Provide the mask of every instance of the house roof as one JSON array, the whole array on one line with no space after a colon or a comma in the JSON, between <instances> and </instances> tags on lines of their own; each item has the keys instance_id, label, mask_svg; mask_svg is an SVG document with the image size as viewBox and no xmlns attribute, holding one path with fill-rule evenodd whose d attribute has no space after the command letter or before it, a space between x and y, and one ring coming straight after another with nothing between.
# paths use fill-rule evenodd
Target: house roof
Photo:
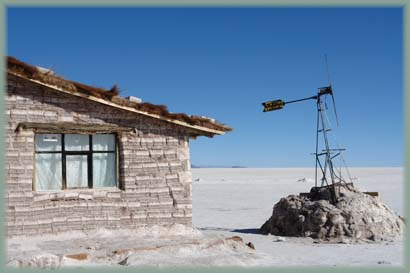
<instances>
[{"instance_id":1,"label":"house roof","mask_svg":"<svg viewBox=\"0 0 410 273\"><path fill-rule=\"evenodd\" d=\"M199 116L188 115L184 113L174 113L170 112L165 105L157 105L145 102L143 103L126 99L120 96L118 87L115 85L110 89L105 89L88 85L63 78L63 77L55 75L52 71L25 63L13 57L9 56L7 59L7 69L8 73L48 87L61 92L70 94L125 110L163 120L186 127L191 129L193 136L203 135L211 137L215 135L220 135L233 130L229 126L219 123L210 118Z\"/></svg>"}]
</instances>

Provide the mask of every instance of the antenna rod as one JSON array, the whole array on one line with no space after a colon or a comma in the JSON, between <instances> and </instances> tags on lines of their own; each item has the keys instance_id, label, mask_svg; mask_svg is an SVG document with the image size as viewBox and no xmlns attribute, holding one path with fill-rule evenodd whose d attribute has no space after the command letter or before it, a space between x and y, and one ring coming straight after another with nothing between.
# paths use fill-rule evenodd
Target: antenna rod
<instances>
[{"instance_id":1,"label":"antenna rod","mask_svg":"<svg viewBox=\"0 0 410 273\"><path fill-rule=\"evenodd\" d=\"M325 60L326 69L328 81L329 85L332 86L331 80L330 77L329 69L328 64L327 54L324 54Z\"/></svg>"}]
</instances>

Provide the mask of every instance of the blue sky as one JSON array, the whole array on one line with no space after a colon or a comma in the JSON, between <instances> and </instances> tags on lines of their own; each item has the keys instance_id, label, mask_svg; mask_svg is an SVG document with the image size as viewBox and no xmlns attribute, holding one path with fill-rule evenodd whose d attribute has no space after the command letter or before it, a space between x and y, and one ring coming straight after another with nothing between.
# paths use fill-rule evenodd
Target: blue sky
<instances>
[{"instance_id":1,"label":"blue sky","mask_svg":"<svg viewBox=\"0 0 410 273\"><path fill-rule=\"evenodd\" d=\"M396 8L160 8L9 8L7 12L7 54L29 63L51 68L64 77L89 84L108 88L117 82L124 96L137 96L148 102L167 105L171 111L210 116L233 127L234 132L211 139L202 137L190 142L192 163L198 165L238 165L254 167L271 167L314 166L314 157L316 110L314 101L288 105L283 110L263 113L261 102L276 99L290 100L315 95L317 88L328 84L323 54L328 55L331 77L334 87L340 124L333 132L341 146L347 149L344 156L349 166L403 166L403 98L402 9ZM329 118L334 123L330 101L328 98Z\"/></svg>"}]
</instances>

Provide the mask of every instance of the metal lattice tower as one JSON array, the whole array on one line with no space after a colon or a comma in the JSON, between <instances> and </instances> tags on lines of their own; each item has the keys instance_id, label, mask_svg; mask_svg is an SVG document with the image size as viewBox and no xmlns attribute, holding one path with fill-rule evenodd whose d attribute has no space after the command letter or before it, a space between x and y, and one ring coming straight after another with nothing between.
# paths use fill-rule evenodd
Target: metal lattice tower
<instances>
[{"instance_id":1,"label":"metal lattice tower","mask_svg":"<svg viewBox=\"0 0 410 273\"><path fill-rule=\"evenodd\" d=\"M333 162L336 157L341 156L341 152L345 150L340 148L331 148L329 143L328 132L332 130L327 124L323 99L324 96L328 95L332 95L333 106L335 113L337 122L338 122L332 86L320 87L318 93L314 96L286 102L282 100L275 100L262 103L264 107L264 112L279 110L283 108L287 104L299 102L307 100L316 100L317 112L316 138L315 163L315 188L321 188L326 187L330 192L333 202L336 203L339 195L339 190L337 186L342 184L340 183L347 183L345 179L342 177L341 172L337 175ZM323 141L323 148L319 143L320 137ZM350 179L349 184L352 183Z\"/></svg>"}]
</instances>

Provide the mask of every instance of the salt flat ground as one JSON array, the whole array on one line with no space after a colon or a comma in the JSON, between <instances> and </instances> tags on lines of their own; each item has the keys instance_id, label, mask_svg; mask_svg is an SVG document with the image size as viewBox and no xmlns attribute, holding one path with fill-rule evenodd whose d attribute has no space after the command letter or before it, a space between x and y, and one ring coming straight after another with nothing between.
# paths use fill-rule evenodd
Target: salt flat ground
<instances>
[{"instance_id":1,"label":"salt flat ground","mask_svg":"<svg viewBox=\"0 0 410 273\"><path fill-rule=\"evenodd\" d=\"M403 265L403 240L399 239L392 242L353 244L315 244L311 238L286 238L282 241L275 236L259 235L256 230L271 216L273 205L283 197L292 194L309 191L314 184L314 170L309 168L289 168L273 169L265 168L221 169L193 169L193 225L205 234L222 234L226 236L238 235L246 241L251 241L255 247L255 263L261 266L300 266L304 265L357 266ZM350 174L354 181L354 185L364 191L376 191L387 206L402 216L404 212L403 197L403 168L349 168Z\"/></svg>"},{"instance_id":2,"label":"salt flat ground","mask_svg":"<svg viewBox=\"0 0 410 273\"><path fill-rule=\"evenodd\" d=\"M259 235L256 230L271 216L273 205L285 196L309 191L314 184L314 173L312 169L255 169L245 168L243 169L193 169L193 221L194 229L177 224L169 228L159 227L140 228L136 230L100 230L89 232L72 232L65 234L30 237L18 237L7 240L7 266L28 266L50 268L65 266L83 267L92 266L218 266L323 266L403 266L403 239L375 243L347 244L317 244L310 238L296 238ZM358 177L355 186L366 191L378 191L380 196L391 209L403 216L403 176L401 168L351 168L351 177ZM84 254L88 257L83 260L72 259L67 255ZM243 237L244 243L225 239L234 236ZM248 241L253 243L255 250L245 245Z\"/></svg>"}]
</instances>

